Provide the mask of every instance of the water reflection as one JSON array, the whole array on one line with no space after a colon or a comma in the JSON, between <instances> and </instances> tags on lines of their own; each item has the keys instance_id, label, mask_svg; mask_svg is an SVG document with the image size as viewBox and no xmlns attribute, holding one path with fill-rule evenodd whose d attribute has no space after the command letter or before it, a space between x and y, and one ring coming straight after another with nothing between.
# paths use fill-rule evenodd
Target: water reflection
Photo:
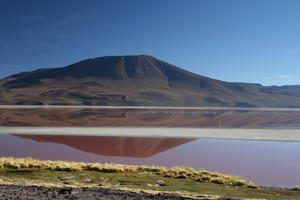
<instances>
[{"instance_id":1,"label":"water reflection","mask_svg":"<svg viewBox=\"0 0 300 200\"><path fill-rule=\"evenodd\" d=\"M63 144L74 148L84 152L97 154L98 155L110 156L133 157L141 158L150 157L157 154L168 150L186 143L193 141L194 139L163 138L146 138L124 137L108 137L86 136L65 136L43 135L17 135L13 135L21 138L30 139L34 140L38 142L49 142Z\"/></svg>"},{"instance_id":2,"label":"water reflection","mask_svg":"<svg viewBox=\"0 0 300 200\"><path fill-rule=\"evenodd\" d=\"M156 110L146 109L99 109L77 108L32 108L28 109L1 109L0 122L0 126L122 126L173 127L199 127L222 128L300 128L300 110L282 111L236 110L196 110L174 109L160 109Z\"/></svg>"}]
</instances>

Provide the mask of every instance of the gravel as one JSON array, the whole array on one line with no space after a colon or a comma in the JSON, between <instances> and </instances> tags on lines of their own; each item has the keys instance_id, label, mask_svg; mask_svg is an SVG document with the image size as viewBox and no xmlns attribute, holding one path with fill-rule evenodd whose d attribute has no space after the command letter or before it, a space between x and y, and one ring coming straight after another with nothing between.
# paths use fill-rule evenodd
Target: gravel
<instances>
[{"instance_id":1,"label":"gravel","mask_svg":"<svg viewBox=\"0 0 300 200\"><path fill-rule=\"evenodd\" d=\"M65 199L74 200L78 199L99 200L145 200L159 200L163 199L168 200L168 199L181 200L189 200L192 198L178 196L169 194L158 194L154 195L145 193L138 193L119 190L113 189L89 188L57 188L53 187L49 188L48 187L28 186L4 185L0 185L0 200L38 200L61 199ZM236 200L238 199L226 198L218 198L214 200ZM209 198L203 197L202 200L211 200L214 198Z\"/></svg>"}]
</instances>

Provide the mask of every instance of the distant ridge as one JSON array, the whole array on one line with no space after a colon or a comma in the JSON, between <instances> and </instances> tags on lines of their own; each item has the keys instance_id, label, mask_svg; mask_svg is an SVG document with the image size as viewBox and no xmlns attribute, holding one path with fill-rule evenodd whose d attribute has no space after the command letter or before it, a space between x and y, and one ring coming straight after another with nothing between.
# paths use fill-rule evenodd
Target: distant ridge
<instances>
[{"instance_id":1,"label":"distant ridge","mask_svg":"<svg viewBox=\"0 0 300 200\"><path fill-rule=\"evenodd\" d=\"M24 72L0 80L0 104L33 105L93 105L146 106L207 106L260 107L300 107L300 86L284 86L280 87L274 86L267 87L259 84L225 82L195 74L168 63L147 55L132 56L108 56L84 60L64 67L58 68L39 69L31 72Z\"/></svg>"}]
</instances>

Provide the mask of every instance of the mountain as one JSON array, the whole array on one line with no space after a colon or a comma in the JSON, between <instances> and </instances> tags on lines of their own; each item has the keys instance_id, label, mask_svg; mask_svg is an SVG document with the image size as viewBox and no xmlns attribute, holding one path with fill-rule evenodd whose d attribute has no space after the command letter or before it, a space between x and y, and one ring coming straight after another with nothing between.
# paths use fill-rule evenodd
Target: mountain
<instances>
[{"instance_id":1,"label":"mountain","mask_svg":"<svg viewBox=\"0 0 300 200\"><path fill-rule=\"evenodd\" d=\"M0 104L37 105L127 105L139 106L143 105L154 106L219 106L250 107L300 107L300 86L271 86L267 87L259 84L225 82L195 74L150 56L142 55L136 56L108 56L85 60L65 67L57 68L40 69L30 72L24 72L0 80Z\"/></svg>"}]
</instances>

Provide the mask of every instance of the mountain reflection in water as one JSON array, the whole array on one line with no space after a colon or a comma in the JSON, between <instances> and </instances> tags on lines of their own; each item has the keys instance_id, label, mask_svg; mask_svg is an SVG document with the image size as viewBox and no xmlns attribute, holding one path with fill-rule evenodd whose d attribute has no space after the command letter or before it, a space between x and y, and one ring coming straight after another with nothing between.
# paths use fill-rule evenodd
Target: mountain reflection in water
<instances>
[{"instance_id":1,"label":"mountain reflection in water","mask_svg":"<svg viewBox=\"0 0 300 200\"><path fill-rule=\"evenodd\" d=\"M194 139L167 138L146 138L124 137L108 137L86 136L74 136L40 135L19 135L15 134L14 136L27 139L31 139L40 142L47 142L58 143L63 144L88 153L93 153L98 155L109 156L135 157L140 158L150 157L157 154L168 150L186 143L193 141Z\"/></svg>"}]
</instances>

